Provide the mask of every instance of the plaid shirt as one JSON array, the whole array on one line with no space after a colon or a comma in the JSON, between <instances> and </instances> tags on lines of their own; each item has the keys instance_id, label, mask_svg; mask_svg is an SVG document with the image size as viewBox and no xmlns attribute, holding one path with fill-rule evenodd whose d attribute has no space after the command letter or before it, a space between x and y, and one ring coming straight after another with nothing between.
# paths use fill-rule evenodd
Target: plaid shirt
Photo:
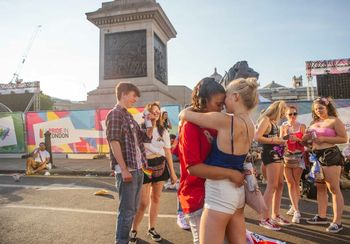
<instances>
[{"instance_id":1,"label":"plaid shirt","mask_svg":"<svg viewBox=\"0 0 350 244\"><path fill-rule=\"evenodd\" d=\"M126 166L132 169L137 169L136 148L135 142L134 133L136 133L138 141L138 145L141 151L141 159L144 164L146 161L145 150L143 142L150 142L151 140L147 135L145 130L142 130L131 114L124 108L117 104L107 115L106 122L106 133L109 146L112 141L117 141L121 144L121 149ZM111 166L112 170L114 170L116 164L118 164L113 154L112 150L110 150Z\"/></svg>"}]
</instances>

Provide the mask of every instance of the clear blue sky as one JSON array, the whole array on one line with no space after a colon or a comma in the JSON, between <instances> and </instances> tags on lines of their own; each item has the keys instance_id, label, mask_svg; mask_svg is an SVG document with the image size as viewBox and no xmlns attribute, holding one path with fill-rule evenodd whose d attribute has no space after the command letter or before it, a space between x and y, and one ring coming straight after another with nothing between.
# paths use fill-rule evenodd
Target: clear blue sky
<instances>
[{"instance_id":1,"label":"clear blue sky","mask_svg":"<svg viewBox=\"0 0 350 244\"><path fill-rule=\"evenodd\" d=\"M310 60L350 58L350 0L314 0L310 1L300 0L289 1L271 0L158 0L177 31L177 37L168 43L168 79L170 85L186 85L191 89L198 80L213 73L215 66L221 75L239 60L247 60L250 66L260 73L260 82L263 87L273 80L285 86L291 86L291 77L302 75L305 83L305 61ZM42 28L33 45L20 76L26 81L40 80L43 93L56 97L73 100L85 100L87 91L95 89L98 85L98 73L99 29L86 20L85 13L94 11L101 7L102 0L73 0L69 1L39 0L0 0L0 83L9 83L36 26L40 24Z\"/></svg>"}]
</instances>

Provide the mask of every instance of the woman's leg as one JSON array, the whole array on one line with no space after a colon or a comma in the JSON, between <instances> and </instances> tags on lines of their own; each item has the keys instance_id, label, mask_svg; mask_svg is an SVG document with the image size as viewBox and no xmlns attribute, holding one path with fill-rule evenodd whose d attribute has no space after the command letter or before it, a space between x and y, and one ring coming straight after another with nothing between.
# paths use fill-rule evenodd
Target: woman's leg
<instances>
[{"instance_id":1,"label":"woman's leg","mask_svg":"<svg viewBox=\"0 0 350 244\"><path fill-rule=\"evenodd\" d=\"M139 208L138 206L137 212L134 218L134 220L132 226L132 230L138 231L139 224L140 224L143 218L145 211L147 208L149 204L150 194L150 189L151 183L143 184L143 185L141 189L140 198Z\"/></svg>"},{"instance_id":2,"label":"woman's leg","mask_svg":"<svg viewBox=\"0 0 350 244\"><path fill-rule=\"evenodd\" d=\"M267 165L265 165L266 175L267 185L263 196L267 207L267 211L263 214L263 218L266 219L270 217L271 213L271 207L273 203L273 198L278 186L278 180L279 182L278 176L281 165L282 164L276 163L271 163Z\"/></svg>"},{"instance_id":3,"label":"woman's leg","mask_svg":"<svg viewBox=\"0 0 350 244\"><path fill-rule=\"evenodd\" d=\"M283 167L284 169L283 163L274 163L279 165L279 168L276 169L277 187L275 192L273 196L272 206L273 208L272 214L272 218L275 218L280 215L280 207L283 190L284 183L283 178Z\"/></svg>"},{"instance_id":4,"label":"woman's leg","mask_svg":"<svg viewBox=\"0 0 350 244\"><path fill-rule=\"evenodd\" d=\"M158 181L160 182L156 182L152 183L150 199L151 199L149 211L149 229L153 227L155 227L156 222L159 210L160 196L164 185L164 181Z\"/></svg>"},{"instance_id":5,"label":"woman's leg","mask_svg":"<svg viewBox=\"0 0 350 244\"><path fill-rule=\"evenodd\" d=\"M327 187L325 183L316 183L317 190L317 194L318 212L318 216L322 218L326 218L327 208L328 202Z\"/></svg>"},{"instance_id":6,"label":"woman's leg","mask_svg":"<svg viewBox=\"0 0 350 244\"><path fill-rule=\"evenodd\" d=\"M232 216L233 215L213 210L204 208L201 219L200 226L200 239L199 239L201 244L222 244L224 240L225 232L229 221Z\"/></svg>"},{"instance_id":7,"label":"woman's leg","mask_svg":"<svg viewBox=\"0 0 350 244\"><path fill-rule=\"evenodd\" d=\"M330 166L328 167L323 167L325 178L326 184L328 188L332 195L333 214L334 214L333 220L332 222L337 224L341 224L341 221L344 204L344 201L342 193L340 189L339 178L340 180L341 167L339 166Z\"/></svg>"},{"instance_id":8,"label":"woman's leg","mask_svg":"<svg viewBox=\"0 0 350 244\"><path fill-rule=\"evenodd\" d=\"M298 204L300 197L300 195L299 184L302 172L302 169L299 167L295 168L291 168L285 167L284 170L284 175L287 182L288 189L289 195L293 209L295 210L293 211L299 211Z\"/></svg>"},{"instance_id":9,"label":"woman's leg","mask_svg":"<svg viewBox=\"0 0 350 244\"><path fill-rule=\"evenodd\" d=\"M228 225L226 229L226 236L229 244L235 243L239 244L240 243L245 244L246 242L246 228L244 216L244 207L240 209L236 210L234 214L231 217L229 221Z\"/></svg>"},{"instance_id":10,"label":"woman's leg","mask_svg":"<svg viewBox=\"0 0 350 244\"><path fill-rule=\"evenodd\" d=\"M267 165L265 165L266 170L267 184L264 194L264 200L268 209L264 214L263 212L263 218L266 219L270 217L272 202L274 194L275 193L278 186L279 179L278 177L280 173L282 164L278 163L271 163Z\"/></svg>"},{"instance_id":11,"label":"woman's leg","mask_svg":"<svg viewBox=\"0 0 350 244\"><path fill-rule=\"evenodd\" d=\"M292 206L293 210L296 211L296 203L294 194L294 190L295 186L294 185L293 170L292 168L284 167L284 174L287 184L289 196Z\"/></svg>"}]
</instances>

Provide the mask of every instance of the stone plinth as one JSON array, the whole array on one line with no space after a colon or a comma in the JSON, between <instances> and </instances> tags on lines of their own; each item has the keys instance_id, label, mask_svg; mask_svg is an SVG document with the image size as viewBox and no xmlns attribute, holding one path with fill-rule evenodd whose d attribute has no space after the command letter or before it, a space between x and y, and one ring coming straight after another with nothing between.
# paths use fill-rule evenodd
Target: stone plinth
<instances>
[{"instance_id":1,"label":"stone plinth","mask_svg":"<svg viewBox=\"0 0 350 244\"><path fill-rule=\"evenodd\" d=\"M131 82L138 86L141 92L141 98L136 106L142 106L151 101L157 100L164 104L179 104L175 95L169 92L168 83L167 60L167 42L172 38L176 37L177 33L159 4L154 0L117 0L110 2L102 3L102 7L95 12L87 13L87 19L97 26L100 30L99 81L99 85L97 89L89 92L87 102L90 106L95 108L104 107L111 107L116 103L115 92L115 87L119 82L124 81Z\"/></svg>"}]
</instances>

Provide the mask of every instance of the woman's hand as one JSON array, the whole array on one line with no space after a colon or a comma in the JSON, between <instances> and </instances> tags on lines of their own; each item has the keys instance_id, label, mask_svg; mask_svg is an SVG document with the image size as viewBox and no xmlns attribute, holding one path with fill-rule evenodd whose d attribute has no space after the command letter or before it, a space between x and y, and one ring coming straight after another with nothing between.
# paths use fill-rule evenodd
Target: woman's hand
<instances>
[{"instance_id":1,"label":"woman's hand","mask_svg":"<svg viewBox=\"0 0 350 244\"><path fill-rule=\"evenodd\" d=\"M273 142L274 140L274 144L282 145L286 143L288 141L281 138L274 138Z\"/></svg>"},{"instance_id":2,"label":"woman's hand","mask_svg":"<svg viewBox=\"0 0 350 244\"><path fill-rule=\"evenodd\" d=\"M176 183L178 179L177 175L173 172L172 172L170 176L171 183L174 184Z\"/></svg>"},{"instance_id":3,"label":"woman's hand","mask_svg":"<svg viewBox=\"0 0 350 244\"><path fill-rule=\"evenodd\" d=\"M243 185L244 183L245 175L239 171L237 170L232 170L232 172L229 178L229 180L237 185L237 187L239 187Z\"/></svg>"},{"instance_id":4,"label":"woman's hand","mask_svg":"<svg viewBox=\"0 0 350 244\"><path fill-rule=\"evenodd\" d=\"M321 136L319 136L313 139L313 141L314 143L319 144L326 142L325 141L325 137Z\"/></svg>"}]
</instances>

